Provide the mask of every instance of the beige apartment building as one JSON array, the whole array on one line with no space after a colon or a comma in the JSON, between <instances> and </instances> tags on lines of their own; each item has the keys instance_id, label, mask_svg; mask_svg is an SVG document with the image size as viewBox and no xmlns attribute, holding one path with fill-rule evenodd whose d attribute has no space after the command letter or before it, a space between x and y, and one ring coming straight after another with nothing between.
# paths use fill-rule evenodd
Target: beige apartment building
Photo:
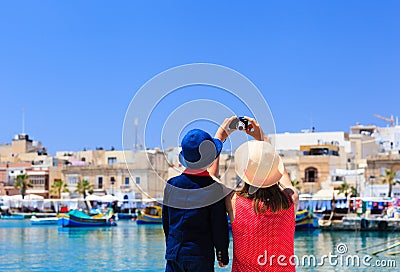
<instances>
[{"instance_id":1,"label":"beige apartment building","mask_svg":"<svg viewBox=\"0 0 400 272\"><path fill-rule=\"evenodd\" d=\"M377 127L373 125L364 126L364 125L358 124L350 128L351 134L350 132L349 138L351 145L351 151L349 157L350 168L354 169L359 168L367 168L367 158L372 155L378 154L380 150L379 144L377 142L375 136L377 129Z\"/></svg>"},{"instance_id":2,"label":"beige apartment building","mask_svg":"<svg viewBox=\"0 0 400 272\"><path fill-rule=\"evenodd\" d=\"M41 142L35 141L29 138L28 134L19 134L14 137L11 143L4 144L0 144L0 163L15 162L26 162L26 161L39 163L39 162L44 160L48 157L46 148L42 146Z\"/></svg>"},{"instance_id":3,"label":"beige apartment building","mask_svg":"<svg viewBox=\"0 0 400 272\"><path fill-rule=\"evenodd\" d=\"M370 191L375 196L387 196L388 190L388 184L383 182L385 175L387 169L398 173L394 179L400 182L400 151L396 150L378 154L372 155L368 157L367 162L368 166L365 173L367 185L366 191ZM392 196L400 197L400 184L397 184L393 186Z\"/></svg>"},{"instance_id":4,"label":"beige apartment building","mask_svg":"<svg viewBox=\"0 0 400 272\"><path fill-rule=\"evenodd\" d=\"M301 146L300 149L301 154L299 158L299 166L298 170L302 181L302 192L315 193L321 189L322 189L322 183L325 182L330 181L330 174L333 169L342 169L346 167L346 155L343 148L333 143L328 144L326 143L321 144Z\"/></svg>"},{"instance_id":5,"label":"beige apartment building","mask_svg":"<svg viewBox=\"0 0 400 272\"><path fill-rule=\"evenodd\" d=\"M33 187L28 189L26 193L29 194L36 194L44 197L48 197L49 189L49 169L51 166L51 157L48 156L46 148L38 141L34 141L26 134L19 134L14 137L11 143L4 144L0 144L0 190L3 195L15 195L20 194L19 190L14 188L14 183L17 176L22 174L26 174Z\"/></svg>"},{"instance_id":6,"label":"beige apartment building","mask_svg":"<svg viewBox=\"0 0 400 272\"><path fill-rule=\"evenodd\" d=\"M45 198L49 198L49 171L50 167L45 165L34 165L29 162L12 162L8 163L0 163L0 190L2 195L16 195L20 194L19 190L14 187L15 181L18 175L27 175L29 182L34 186L28 189L25 194L32 194L39 195Z\"/></svg>"},{"instance_id":7,"label":"beige apartment building","mask_svg":"<svg viewBox=\"0 0 400 272\"><path fill-rule=\"evenodd\" d=\"M56 180L60 179L65 181L70 192L67 197L80 197L75 191L80 180L88 180L93 185L94 193L99 195L112 194L121 199L129 200L136 199L162 198L164 186L168 176L168 163L164 153L157 149L153 150L131 151L118 151L94 150L74 152L57 152L56 158L58 161L59 169L51 173L51 184Z\"/></svg>"}]
</instances>

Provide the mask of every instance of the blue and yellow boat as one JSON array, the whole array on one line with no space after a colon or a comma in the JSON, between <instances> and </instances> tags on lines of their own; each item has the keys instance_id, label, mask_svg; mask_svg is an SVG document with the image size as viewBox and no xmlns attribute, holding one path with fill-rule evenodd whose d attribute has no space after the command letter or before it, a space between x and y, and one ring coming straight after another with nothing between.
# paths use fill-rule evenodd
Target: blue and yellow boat
<instances>
[{"instance_id":1,"label":"blue and yellow boat","mask_svg":"<svg viewBox=\"0 0 400 272\"><path fill-rule=\"evenodd\" d=\"M314 229L318 227L318 220L310 211L306 210L301 210L296 212L296 230L307 230Z\"/></svg>"},{"instance_id":2,"label":"blue and yellow boat","mask_svg":"<svg viewBox=\"0 0 400 272\"><path fill-rule=\"evenodd\" d=\"M136 221L137 224L162 224L162 208L159 206L149 206L145 208L143 212L138 214Z\"/></svg>"},{"instance_id":3,"label":"blue and yellow boat","mask_svg":"<svg viewBox=\"0 0 400 272\"><path fill-rule=\"evenodd\" d=\"M113 226L117 226L113 216L114 214L112 209L110 209L104 214L100 214L91 216L83 212L78 210L74 210L70 211L67 215L60 216L58 221L60 226L65 227L94 227Z\"/></svg>"}]
</instances>

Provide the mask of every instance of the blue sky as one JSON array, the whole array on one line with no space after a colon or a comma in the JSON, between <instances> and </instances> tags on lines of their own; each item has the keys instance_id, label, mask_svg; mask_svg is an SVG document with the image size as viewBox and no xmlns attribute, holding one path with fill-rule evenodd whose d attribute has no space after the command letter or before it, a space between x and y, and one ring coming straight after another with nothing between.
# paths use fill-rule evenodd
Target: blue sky
<instances>
[{"instance_id":1,"label":"blue sky","mask_svg":"<svg viewBox=\"0 0 400 272\"><path fill-rule=\"evenodd\" d=\"M396 1L338 1L262 1L235 3L231 1L180 1L117 1L1 1L0 9L0 143L10 142L14 134L21 132L21 113L23 108L26 116L26 131L36 140L41 140L53 154L56 150L80 150L84 148L111 147L121 148L122 125L127 108L136 91L147 81L160 72L178 65L200 62L216 63L236 70L250 79L261 91L272 111L278 132L296 132L314 125L317 131L348 131L350 126L357 122L386 126L386 122L373 117L374 112L386 116L399 115L400 57L400 3ZM193 90L173 100L178 104L190 100L195 92L203 93L201 97L224 101L225 97L218 92ZM157 141L151 139L147 145L157 145ZM155 130L154 137L159 138Z\"/></svg>"}]
</instances>

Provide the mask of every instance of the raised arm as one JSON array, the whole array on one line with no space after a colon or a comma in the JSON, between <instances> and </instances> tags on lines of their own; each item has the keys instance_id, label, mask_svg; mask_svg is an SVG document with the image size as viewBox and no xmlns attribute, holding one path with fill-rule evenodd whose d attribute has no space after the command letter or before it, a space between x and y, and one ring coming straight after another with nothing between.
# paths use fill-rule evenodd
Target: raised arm
<instances>
[{"instance_id":1,"label":"raised arm","mask_svg":"<svg viewBox=\"0 0 400 272\"><path fill-rule=\"evenodd\" d=\"M234 116L231 116L233 117L227 118L225 119L218 129L214 137L224 142L235 129L229 129L229 124L238 117ZM217 178L219 178L219 155L211 166L210 166L208 170L211 175Z\"/></svg>"},{"instance_id":2,"label":"raised arm","mask_svg":"<svg viewBox=\"0 0 400 272\"><path fill-rule=\"evenodd\" d=\"M255 139L259 141L263 141L270 142L267 136L263 131L261 127L257 121L253 118L247 116L243 117L245 118L249 121L249 125L246 130L246 133L251 136Z\"/></svg>"}]
</instances>

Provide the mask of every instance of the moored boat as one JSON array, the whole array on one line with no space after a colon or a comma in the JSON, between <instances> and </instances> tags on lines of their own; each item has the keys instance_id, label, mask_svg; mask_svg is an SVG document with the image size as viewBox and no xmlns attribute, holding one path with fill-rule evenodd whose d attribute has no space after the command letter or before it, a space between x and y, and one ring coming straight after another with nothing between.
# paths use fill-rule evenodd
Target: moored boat
<instances>
[{"instance_id":1,"label":"moored boat","mask_svg":"<svg viewBox=\"0 0 400 272\"><path fill-rule=\"evenodd\" d=\"M112 209L109 209L105 214L101 214L93 216L91 216L81 211L77 210L73 210L68 213L68 216L66 215L59 217L58 222L60 226L65 227L94 227L113 226L117 226L113 216L114 214Z\"/></svg>"},{"instance_id":2,"label":"moored boat","mask_svg":"<svg viewBox=\"0 0 400 272\"><path fill-rule=\"evenodd\" d=\"M137 224L162 224L162 208L159 206L149 206L145 208L143 212L138 214L136 221Z\"/></svg>"},{"instance_id":3,"label":"moored boat","mask_svg":"<svg viewBox=\"0 0 400 272\"><path fill-rule=\"evenodd\" d=\"M30 220L31 224L34 225L57 225L58 223L58 219L60 218L56 217L38 218L36 216L32 216Z\"/></svg>"},{"instance_id":4,"label":"moored boat","mask_svg":"<svg viewBox=\"0 0 400 272\"><path fill-rule=\"evenodd\" d=\"M25 219L25 216L24 215L16 214L12 214L10 215L0 215L0 218L6 220L21 220Z\"/></svg>"},{"instance_id":5,"label":"moored boat","mask_svg":"<svg viewBox=\"0 0 400 272\"><path fill-rule=\"evenodd\" d=\"M296 211L296 230L312 230L316 228L318 228L318 220L310 211L306 210Z\"/></svg>"}]
</instances>

